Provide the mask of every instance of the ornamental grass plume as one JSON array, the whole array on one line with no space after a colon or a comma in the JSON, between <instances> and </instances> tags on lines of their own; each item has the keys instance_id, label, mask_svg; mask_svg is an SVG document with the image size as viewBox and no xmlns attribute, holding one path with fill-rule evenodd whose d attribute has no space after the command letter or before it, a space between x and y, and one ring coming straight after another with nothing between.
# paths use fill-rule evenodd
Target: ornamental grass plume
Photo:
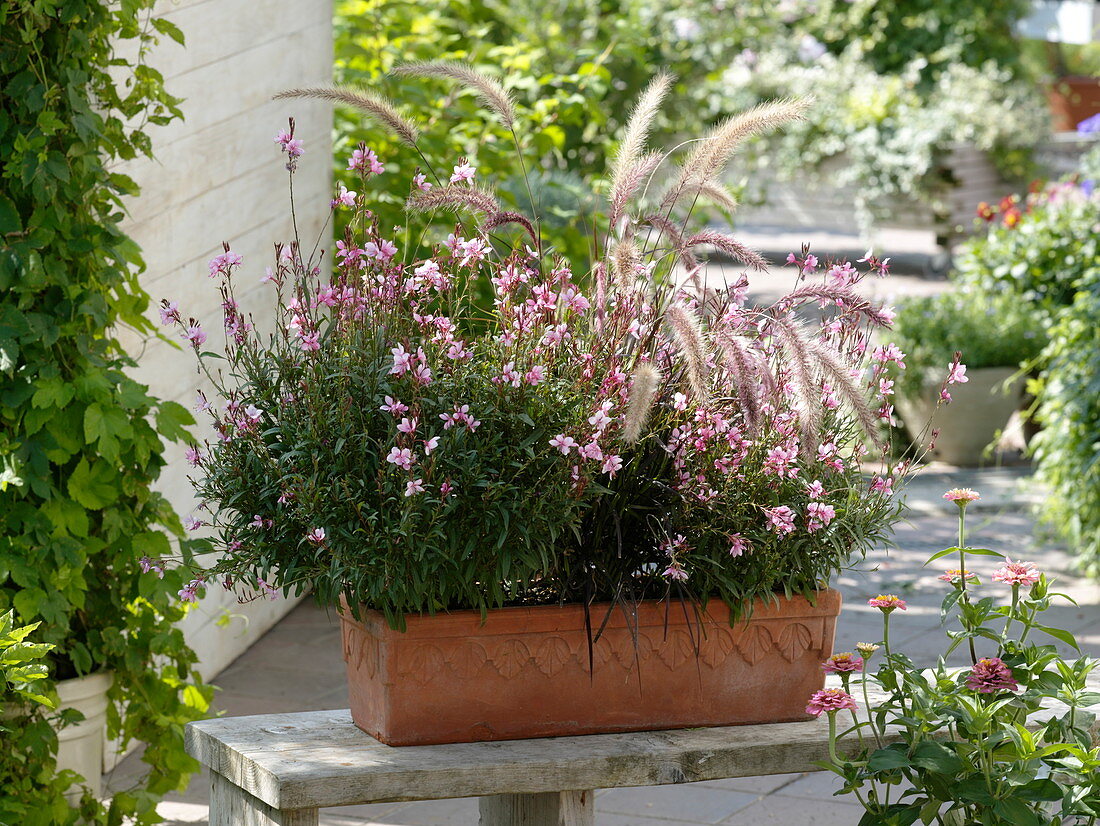
<instances>
[{"instance_id":1,"label":"ornamental grass plume","mask_svg":"<svg viewBox=\"0 0 1100 826\"><path fill-rule=\"evenodd\" d=\"M740 139L801 111L801 103L781 102L725 123L685 153L651 151L646 136L670 82L659 76L638 103L612 170L612 222L593 229L594 262L585 271L552 252L539 215L515 210L507 188L492 189L492 171L456 151L433 186L419 169L391 185L385 159L363 144L352 151L348 166L362 182L338 191L328 206L352 214L333 251L307 249L296 238L280 243L266 276L279 323L273 337L260 337L235 298L246 263L227 248L211 265L221 293L226 346L215 371L199 323L165 301L161 317L188 338L218 392L198 408L210 417L215 437L191 452L205 525L220 556L205 581L232 581L256 594L313 590L319 601L378 608L396 625L409 612L595 600L611 602L681 594L688 600L721 599L739 616L754 599L782 592L809 595L887 534L900 506L892 496L908 465L877 467L872 481L863 472L870 443L885 457L873 411L886 403L877 376L869 377L871 336L891 319L851 288L879 267L836 263L847 275L842 289L807 264L801 287L770 307L749 303L747 275L721 286L707 284L703 244L736 256L751 270L767 265L762 257L727 234L695 229L695 196L733 204L714 176ZM459 63L435 62L397 69L404 74L452 79L472 88L518 138L514 103L502 84ZM418 244L431 254L415 257L399 229L378 226L365 195L382 185L400 190L408 212L441 217ZM366 91L302 89L287 96L320 96L360 109L418 147L420 137L394 104ZM303 149L293 130L279 143L288 155ZM672 555L661 549L667 537L684 537ZM678 188L662 210L660 195Z\"/></svg>"}]
</instances>

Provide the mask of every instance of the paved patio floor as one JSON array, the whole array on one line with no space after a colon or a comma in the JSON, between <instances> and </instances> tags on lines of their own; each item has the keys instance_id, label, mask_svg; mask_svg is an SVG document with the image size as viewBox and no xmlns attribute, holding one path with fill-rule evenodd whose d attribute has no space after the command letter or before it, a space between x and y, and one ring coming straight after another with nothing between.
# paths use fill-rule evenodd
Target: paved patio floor
<instances>
[{"instance_id":1,"label":"paved patio floor","mask_svg":"<svg viewBox=\"0 0 1100 826\"><path fill-rule=\"evenodd\" d=\"M879 612L864 605L868 598L880 592L898 593L911 607L892 622L896 649L928 663L942 650L944 637L939 627L938 606L944 592L936 569L921 567L928 554L954 543L954 507L939 497L947 487L972 486L987 493L970 513L971 544L999 549L1013 557L1036 560L1080 605L1056 608L1059 622L1074 631L1088 652L1100 655L1100 587L1071 575L1069 556L1055 544L1035 538L1033 523L1024 508L1030 487L1026 467L960 472L931 468L913 481L905 494L911 506L908 521L897 527L894 549L877 551L836 582L847 601L838 625L836 650L850 650L856 641L877 639L880 628ZM831 798L838 785L830 773L736 779L669 786L598 791L596 802L599 826L671 826L693 824L755 825L773 823L855 826L862 812L846 798ZM303 603L217 678L216 710L233 715L345 708L347 700L336 616L310 603ZM383 824L390 826L472 826L479 821L475 798L438 801L372 805L323 810L320 823L332 826ZM206 824L207 777L200 774L184 794L171 796L160 808L170 824ZM132 756L116 770L111 783L125 784L141 764ZM988 574L994 566L981 557L974 559L974 569Z\"/></svg>"}]
</instances>

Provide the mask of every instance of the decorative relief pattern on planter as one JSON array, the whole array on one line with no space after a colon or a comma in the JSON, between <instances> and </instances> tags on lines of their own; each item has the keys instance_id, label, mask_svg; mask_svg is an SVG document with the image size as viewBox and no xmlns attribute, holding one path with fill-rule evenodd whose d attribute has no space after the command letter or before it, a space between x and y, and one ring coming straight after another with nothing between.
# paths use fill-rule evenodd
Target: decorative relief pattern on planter
<instances>
[{"instance_id":1,"label":"decorative relief pattern on planter","mask_svg":"<svg viewBox=\"0 0 1100 826\"><path fill-rule=\"evenodd\" d=\"M702 621L684 616L679 622L660 603L644 603L630 620L616 612L590 647L581 605L491 611L484 624L476 611L407 618L408 631L394 632L376 612L365 612L361 623L342 613L344 655L348 668L353 716L360 727L393 745L538 736L804 719L805 698L824 683L820 662L830 655L840 595L827 590L813 607L800 598L755 607L751 620L730 626L728 608L712 605Z\"/></svg>"}]
</instances>

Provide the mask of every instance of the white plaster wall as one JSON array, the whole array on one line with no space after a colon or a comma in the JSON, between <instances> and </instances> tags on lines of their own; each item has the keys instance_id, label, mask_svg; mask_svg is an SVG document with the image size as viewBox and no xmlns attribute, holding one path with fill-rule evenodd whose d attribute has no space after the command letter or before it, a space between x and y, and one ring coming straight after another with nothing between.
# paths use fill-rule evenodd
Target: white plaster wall
<instances>
[{"instance_id":1,"label":"white plaster wall","mask_svg":"<svg viewBox=\"0 0 1100 826\"><path fill-rule=\"evenodd\" d=\"M167 91L183 99L184 119L163 127L150 127L156 160L141 159L121 164L120 170L134 177L143 192L130 203L124 230L141 246L147 267L141 281L157 306L162 298L178 301L183 315L199 318L214 345L221 340L220 302L216 282L208 278L208 262L227 240L245 262L235 278L239 303L263 328L273 317L273 295L258 280L272 259L274 242L291 240L287 172L273 137L293 115L306 150L295 176L295 196L303 246L316 239L327 216L331 189L331 107L316 101L272 101L274 93L295 86L330 82L332 65L332 0L159 0L154 13L175 23L186 34L184 48L165 38L149 57L149 63L164 74ZM213 587L184 623L185 635L200 657L200 671L208 679L220 672L294 605L286 600L258 600L242 606L219 587ZM125 343L139 363L135 376L159 398L176 400L191 409L198 388L203 387L192 353L157 340L142 341L131 335ZM158 485L183 517L195 510L182 446L172 445ZM149 315L160 321L154 306ZM228 612L229 622L217 624Z\"/></svg>"}]
</instances>

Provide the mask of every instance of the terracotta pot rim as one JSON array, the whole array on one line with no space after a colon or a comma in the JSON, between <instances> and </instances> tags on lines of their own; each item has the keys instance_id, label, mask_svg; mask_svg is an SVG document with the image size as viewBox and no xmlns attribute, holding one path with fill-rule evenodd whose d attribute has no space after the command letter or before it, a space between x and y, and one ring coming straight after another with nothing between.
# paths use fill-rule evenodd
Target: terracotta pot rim
<instances>
[{"instance_id":1,"label":"terracotta pot rim","mask_svg":"<svg viewBox=\"0 0 1100 826\"><path fill-rule=\"evenodd\" d=\"M512 622L519 618L558 618L566 620L576 616L584 603L569 602L561 604L526 606L511 606L489 609L484 619L479 609L440 610L432 614L425 612L405 615L406 630L414 630L430 624L442 629L446 625L467 626L473 619L480 628L503 621ZM754 600L752 612L737 623L753 620L764 620L791 615L792 609L804 617L837 616L843 598L835 588L827 587L816 591L815 605L802 595L785 596L777 593L778 602L762 597ZM639 626L649 627L663 623L667 610L670 620L682 618L681 600L651 599L638 602L635 611ZM613 603L601 602L591 605L594 634L602 622L606 611L611 610L608 627L623 627L626 616ZM720 598L711 598L699 619L705 622L729 626L729 608ZM346 599L341 595L337 610L343 622L360 624L349 611ZM385 622L383 611L377 609L361 607L361 617L376 622Z\"/></svg>"}]
</instances>

